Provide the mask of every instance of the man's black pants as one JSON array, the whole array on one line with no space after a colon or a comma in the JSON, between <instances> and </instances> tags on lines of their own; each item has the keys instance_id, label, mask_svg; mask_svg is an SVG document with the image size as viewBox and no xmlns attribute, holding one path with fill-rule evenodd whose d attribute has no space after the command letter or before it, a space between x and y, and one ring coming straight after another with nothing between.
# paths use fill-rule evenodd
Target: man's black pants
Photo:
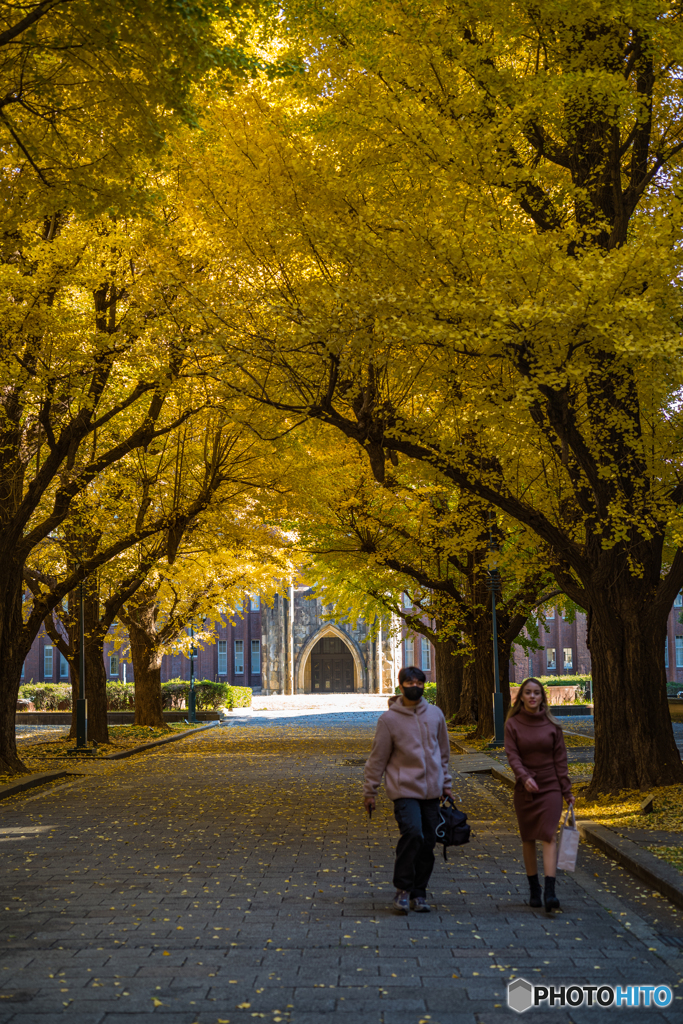
<instances>
[{"instance_id":1,"label":"man's black pants","mask_svg":"<svg viewBox=\"0 0 683 1024\"><path fill-rule=\"evenodd\" d=\"M410 898L426 897L426 890L434 865L434 851L438 818L439 799L422 800L414 798L402 798L394 801L394 814L400 830L400 837L397 846L393 883L396 888L410 892Z\"/></svg>"}]
</instances>

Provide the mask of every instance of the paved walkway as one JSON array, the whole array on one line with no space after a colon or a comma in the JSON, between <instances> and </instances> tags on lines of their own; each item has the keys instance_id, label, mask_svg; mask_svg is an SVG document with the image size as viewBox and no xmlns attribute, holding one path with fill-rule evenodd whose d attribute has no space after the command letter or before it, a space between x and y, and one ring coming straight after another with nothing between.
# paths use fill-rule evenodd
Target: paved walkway
<instances>
[{"instance_id":1,"label":"paved walkway","mask_svg":"<svg viewBox=\"0 0 683 1024\"><path fill-rule=\"evenodd\" d=\"M142 1024L153 1017L164 1024L248 1024L261 1020L283 1024L491 1024L513 1015L506 1007L506 982L518 975L538 984L680 983L680 915L597 853L582 848L580 871L558 884L565 913L549 918L525 905L526 885L507 789L484 776L456 775L456 790L475 827L472 843L437 861L431 892L432 914L397 917L390 911L391 869L395 830L389 803L383 798L370 824L360 811L361 764L369 749L377 711L279 718L252 716L128 760L74 766L82 775L45 792L0 806L0 876L4 898L0 906L0 1023L47 1024L60 1020L89 1024ZM529 1019L583 1024L614 1010L530 1010ZM680 1022L682 1001L667 1010L632 1010L639 1021Z\"/></svg>"}]
</instances>

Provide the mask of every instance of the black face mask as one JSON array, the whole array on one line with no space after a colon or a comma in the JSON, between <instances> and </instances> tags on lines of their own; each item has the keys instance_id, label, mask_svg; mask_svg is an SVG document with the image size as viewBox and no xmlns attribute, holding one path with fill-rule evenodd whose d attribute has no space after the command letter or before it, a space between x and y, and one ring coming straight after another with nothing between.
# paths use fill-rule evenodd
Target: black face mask
<instances>
[{"instance_id":1,"label":"black face mask","mask_svg":"<svg viewBox=\"0 0 683 1024\"><path fill-rule=\"evenodd\" d=\"M424 687L419 685L407 686L404 685L403 689L403 693L408 700L416 701L423 696L424 691Z\"/></svg>"}]
</instances>

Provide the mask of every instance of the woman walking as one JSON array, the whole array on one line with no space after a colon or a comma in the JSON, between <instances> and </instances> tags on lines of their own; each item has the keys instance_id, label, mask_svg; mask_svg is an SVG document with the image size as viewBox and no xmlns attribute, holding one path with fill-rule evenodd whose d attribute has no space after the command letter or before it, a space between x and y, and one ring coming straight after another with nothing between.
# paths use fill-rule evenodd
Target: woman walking
<instances>
[{"instance_id":1,"label":"woman walking","mask_svg":"<svg viewBox=\"0 0 683 1024\"><path fill-rule=\"evenodd\" d=\"M535 678L528 678L522 685L509 712L505 727L505 752L515 776L514 805L518 820L523 847L523 855L530 888L530 907L542 907L541 888L538 876L536 841L541 840L545 885L543 896L546 912L560 908L555 891L557 853L556 834L562 811L563 796L569 807L574 804L567 764L567 755L562 729L548 710L546 694L543 685Z\"/></svg>"}]
</instances>

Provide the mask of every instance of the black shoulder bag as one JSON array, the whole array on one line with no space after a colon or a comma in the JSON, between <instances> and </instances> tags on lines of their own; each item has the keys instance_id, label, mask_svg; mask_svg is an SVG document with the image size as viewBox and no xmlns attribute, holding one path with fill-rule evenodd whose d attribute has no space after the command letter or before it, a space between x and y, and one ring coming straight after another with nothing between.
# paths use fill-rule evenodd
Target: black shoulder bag
<instances>
[{"instance_id":1,"label":"black shoulder bag","mask_svg":"<svg viewBox=\"0 0 683 1024\"><path fill-rule=\"evenodd\" d=\"M436 840L443 845L444 860L447 860L447 847L452 846L460 846L469 842L471 832L471 828L467 823L467 815L458 809L452 798L448 797L440 801L438 812L438 820L436 828Z\"/></svg>"}]
</instances>

